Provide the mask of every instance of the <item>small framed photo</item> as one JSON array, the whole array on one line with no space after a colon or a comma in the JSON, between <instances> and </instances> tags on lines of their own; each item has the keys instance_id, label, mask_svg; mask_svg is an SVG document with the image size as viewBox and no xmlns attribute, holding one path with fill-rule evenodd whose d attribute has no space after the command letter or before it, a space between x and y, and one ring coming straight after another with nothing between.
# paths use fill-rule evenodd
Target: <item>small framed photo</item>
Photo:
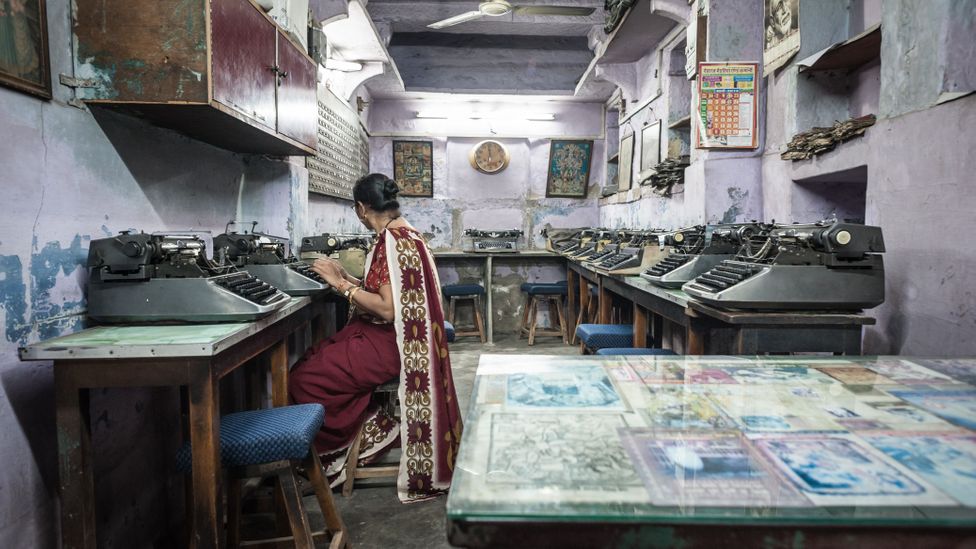
<instances>
[{"instance_id":1,"label":"small framed photo","mask_svg":"<svg viewBox=\"0 0 976 549\"><path fill-rule=\"evenodd\" d=\"M423 197L433 197L433 178L432 141L405 141L393 140L393 155L394 179L401 189L400 196Z\"/></svg>"},{"instance_id":2,"label":"small framed photo","mask_svg":"<svg viewBox=\"0 0 976 549\"><path fill-rule=\"evenodd\" d=\"M585 198L587 194L591 166L593 147L593 141L579 140L551 140L546 197Z\"/></svg>"},{"instance_id":3,"label":"small framed photo","mask_svg":"<svg viewBox=\"0 0 976 549\"><path fill-rule=\"evenodd\" d=\"M50 64L45 0L16 0L12 2L0 0L0 85L47 99L52 98Z\"/></svg>"},{"instance_id":4,"label":"small framed photo","mask_svg":"<svg viewBox=\"0 0 976 549\"><path fill-rule=\"evenodd\" d=\"M631 189L632 181L632 170L634 142L634 134L625 135L620 143L620 147L618 156L619 162L618 191L627 191Z\"/></svg>"},{"instance_id":5,"label":"small framed photo","mask_svg":"<svg viewBox=\"0 0 976 549\"><path fill-rule=\"evenodd\" d=\"M654 168L660 161L661 120L658 120L652 124L645 126L641 132L641 153L640 172L643 173Z\"/></svg>"}]
</instances>

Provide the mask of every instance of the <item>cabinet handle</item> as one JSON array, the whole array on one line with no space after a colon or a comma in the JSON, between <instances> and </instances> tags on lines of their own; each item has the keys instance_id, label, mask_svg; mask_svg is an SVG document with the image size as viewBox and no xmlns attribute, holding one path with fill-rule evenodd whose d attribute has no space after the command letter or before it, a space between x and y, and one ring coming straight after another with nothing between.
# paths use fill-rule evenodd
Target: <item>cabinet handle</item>
<instances>
[{"instance_id":1,"label":"cabinet handle","mask_svg":"<svg viewBox=\"0 0 976 549\"><path fill-rule=\"evenodd\" d=\"M268 70L276 74L280 74L280 69L277 65L273 65L273 66L268 67Z\"/></svg>"},{"instance_id":2,"label":"cabinet handle","mask_svg":"<svg viewBox=\"0 0 976 549\"><path fill-rule=\"evenodd\" d=\"M279 69L278 74L281 78L287 78L288 76L288 72L286 71L280 71Z\"/></svg>"}]
</instances>

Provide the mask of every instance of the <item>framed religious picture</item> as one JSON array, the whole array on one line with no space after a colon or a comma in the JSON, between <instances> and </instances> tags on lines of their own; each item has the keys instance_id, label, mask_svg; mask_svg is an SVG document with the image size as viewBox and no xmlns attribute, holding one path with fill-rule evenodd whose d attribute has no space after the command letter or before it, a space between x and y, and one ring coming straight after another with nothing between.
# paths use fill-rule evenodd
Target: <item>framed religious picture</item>
<instances>
[{"instance_id":1,"label":"framed religious picture","mask_svg":"<svg viewBox=\"0 0 976 549\"><path fill-rule=\"evenodd\" d=\"M758 80L758 64L749 62L707 62L699 64L699 70L697 92L697 108L692 113L692 120L697 140L697 148L753 149L758 146L757 116Z\"/></svg>"},{"instance_id":2,"label":"framed religious picture","mask_svg":"<svg viewBox=\"0 0 976 549\"><path fill-rule=\"evenodd\" d=\"M45 0L0 0L0 84L11 88L47 99L51 98L51 78L49 58Z\"/></svg>"},{"instance_id":3,"label":"framed religious picture","mask_svg":"<svg viewBox=\"0 0 976 549\"><path fill-rule=\"evenodd\" d=\"M641 152L640 171L643 173L654 168L660 161L661 121L659 120L642 128L641 135Z\"/></svg>"},{"instance_id":4,"label":"framed religious picture","mask_svg":"<svg viewBox=\"0 0 976 549\"><path fill-rule=\"evenodd\" d=\"M634 134L632 133L622 138L620 143L619 156L619 160L618 191L627 191L631 189L634 140Z\"/></svg>"},{"instance_id":5,"label":"framed religious picture","mask_svg":"<svg viewBox=\"0 0 976 549\"><path fill-rule=\"evenodd\" d=\"M765 26L763 63L764 67L763 76L767 76L777 69L785 65L800 49L800 33L798 21L799 15L799 0L764 0L764 18Z\"/></svg>"},{"instance_id":6,"label":"framed religious picture","mask_svg":"<svg viewBox=\"0 0 976 549\"><path fill-rule=\"evenodd\" d=\"M546 197L585 198L587 194L593 149L593 141L579 140L551 140Z\"/></svg>"},{"instance_id":7,"label":"framed religious picture","mask_svg":"<svg viewBox=\"0 0 976 549\"><path fill-rule=\"evenodd\" d=\"M393 140L393 153L394 179L400 187L402 196L425 197L433 197L433 178L432 141L405 141Z\"/></svg>"}]
</instances>

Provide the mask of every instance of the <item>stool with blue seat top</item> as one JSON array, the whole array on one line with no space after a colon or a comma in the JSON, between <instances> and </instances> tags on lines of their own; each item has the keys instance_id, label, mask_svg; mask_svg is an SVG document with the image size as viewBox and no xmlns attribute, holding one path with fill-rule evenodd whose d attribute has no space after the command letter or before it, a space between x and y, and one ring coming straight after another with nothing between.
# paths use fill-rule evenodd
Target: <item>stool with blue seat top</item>
<instances>
[{"instance_id":1,"label":"stool with blue seat top","mask_svg":"<svg viewBox=\"0 0 976 549\"><path fill-rule=\"evenodd\" d=\"M580 349L583 354L605 348L633 348L633 324L580 324L576 330L576 334L580 341Z\"/></svg>"},{"instance_id":2,"label":"stool with blue seat top","mask_svg":"<svg viewBox=\"0 0 976 549\"><path fill-rule=\"evenodd\" d=\"M327 532L331 535L330 549L347 547L348 537L312 443L324 420L324 408L319 404L304 404L235 413L221 417L219 438L221 462L228 471L227 547L239 547L242 542L240 535L241 491L242 479L274 474L276 495L287 518L295 547L311 549L315 548L315 539L323 536L324 532L312 533L304 510L296 476L296 467L301 465L307 473L325 520ZM177 453L177 468L183 472L189 472L192 465L192 448L188 442ZM275 539L267 542L283 541L280 537Z\"/></svg>"},{"instance_id":3,"label":"stool with blue seat top","mask_svg":"<svg viewBox=\"0 0 976 549\"><path fill-rule=\"evenodd\" d=\"M478 284L456 284L442 286L443 297L448 300L448 316L446 320L455 327L455 337L479 336L483 344L486 342L482 312L482 297L485 293L485 288ZM456 314L457 302L472 301L474 325L469 329L460 329L456 322Z\"/></svg>"},{"instance_id":4,"label":"stool with blue seat top","mask_svg":"<svg viewBox=\"0 0 976 549\"><path fill-rule=\"evenodd\" d=\"M598 320L599 304L599 288L594 284L589 287L589 298L586 308L581 307L577 316L576 323L577 326L585 323L594 323ZM575 344L578 338L578 331L572 335L571 343Z\"/></svg>"},{"instance_id":5,"label":"stool with blue seat top","mask_svg":"<svg viewBox=\"0 0 976 549\"><path fill-rule=\"evenodd\" d=\"M649 348L602 348L595 351L595 355L608 356L620 355L631 356L677 356L677 353L669 349Z\"/></svg>"},{"instance_id":6,"label":"stool with blue seat top","mask_svg":"<svg viewBox=\"0 0 976 549\"><path fill-rule=\"evenodd\" d=\"M528 335L528 345L534 345L536 336L552 336L561 337L565 343L568 338L566 331L566 322L563 310L563 299L568 293L568 287L565 281L553 283L523 283L521 289L526 292L526 299L519 331L519 339L524 335ZM548 304L550 321L554 328L545 330L538 330L538 315L539 305Z\"/></svg>"}]
</instances>

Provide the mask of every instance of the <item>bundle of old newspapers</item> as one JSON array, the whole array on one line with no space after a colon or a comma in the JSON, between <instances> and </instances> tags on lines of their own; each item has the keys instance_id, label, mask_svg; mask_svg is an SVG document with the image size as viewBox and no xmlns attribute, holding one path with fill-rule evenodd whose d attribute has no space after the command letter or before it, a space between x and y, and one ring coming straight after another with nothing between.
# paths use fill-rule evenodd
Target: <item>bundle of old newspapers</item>
<instances>
[{"instance_id":1,"label":"bundle of old newspapers","mask_svg":"<svg viewBox=\"0 0 976 549\"><path fill-rule=\"evenodd\" d=\"M795 135L787 145L787 150L780 154L783 160L804 160L831 150L838 144L863 135L868 127L872 126L877 119L873 114L836 122L830 127L814 127L812 130Z\"/></svg>"},{"instance_id":2,"label":"bundle of old newspapers","mask_svg":"<svg viewBox=\"0 0 976 549\"><path fill-rule=\"evenodd\" d=\"M656 194L663 196L670 196L672 192L673 186L684 183L684 169L689 166L690 158L686 155L675 157L670 157L655 166L650 172L647 177L642 177L641 185L646 185L651 186Z\"/></svg>"}]
</instances>

